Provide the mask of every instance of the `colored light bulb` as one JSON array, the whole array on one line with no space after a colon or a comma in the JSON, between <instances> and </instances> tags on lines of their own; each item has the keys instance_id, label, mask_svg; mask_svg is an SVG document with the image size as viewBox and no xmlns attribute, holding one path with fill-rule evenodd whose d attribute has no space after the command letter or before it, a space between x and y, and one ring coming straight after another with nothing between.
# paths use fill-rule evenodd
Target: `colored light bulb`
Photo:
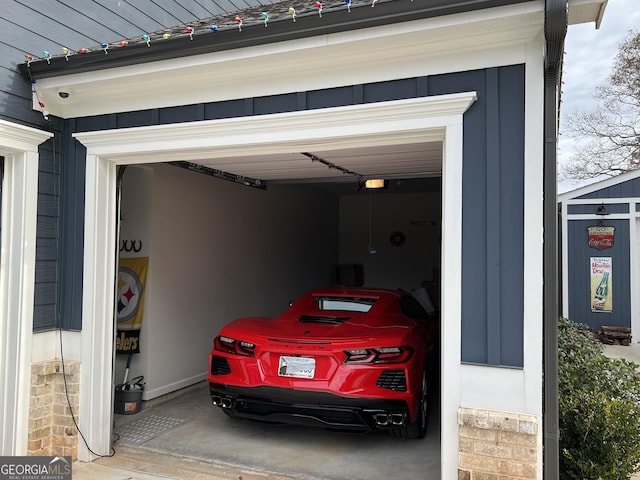
<instances>
[{"instance_id":1,"label":"colored light bulb","mask_svg":"<svg viewBox=\"0 0 640 480\"><path fill-rule=\"evenodd\" d=\"M162 38L166 40L170 39L171 38L171 34L167 33L163 34Z\"/></svg>"},{"instance_id":2,"label":"colored light bulb","mask_svg":"<svg viewBox=\"0 0 640 480\"><path fill-rule=\"evenodd\" d=\"M210 29L213 32L217 32L218 30L218 29L217 25L212 25L211 24Z\"/></svg>"},{"instance_id":3,"label":"colored light bulb","mask_svg":"<svg viewBox=\"0 0 640 480\"><path fill-rule=\"evenodd\" d=\"M142 37L142 39L145 43L146 41L147 46L150 47L150 36L146 34L145 33Z\"/></svg>"}]
</instances>

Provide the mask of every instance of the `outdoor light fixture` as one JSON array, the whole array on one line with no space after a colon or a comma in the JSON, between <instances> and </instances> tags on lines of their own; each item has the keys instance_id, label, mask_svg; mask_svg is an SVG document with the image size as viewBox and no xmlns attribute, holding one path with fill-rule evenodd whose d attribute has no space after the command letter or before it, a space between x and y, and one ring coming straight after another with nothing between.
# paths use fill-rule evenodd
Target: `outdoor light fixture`
<instances>
[{"instance_id":1,"label":"outdoor light fixture","mask_svg":"<svg viewBox=\"0 0 640 480\"><path fill-rule=\"evenodd\" d=\"M607 212L607 210L604 204L604 203L599 206L598 207L596 211L596 215L604 216L609 214L609 212Z\"/></svg>"},{"instance_id":2,"label":"outdoor light fixture","mask_svg":"<svg viewBox=\"0 0 640 480\"><path fill-rule=\"evenodd\" d=\"M388 184L387 180L381 179L369 179L365 181L364 185L365 189L376 189L387 188Z\"/></svg>"}]
</instances>

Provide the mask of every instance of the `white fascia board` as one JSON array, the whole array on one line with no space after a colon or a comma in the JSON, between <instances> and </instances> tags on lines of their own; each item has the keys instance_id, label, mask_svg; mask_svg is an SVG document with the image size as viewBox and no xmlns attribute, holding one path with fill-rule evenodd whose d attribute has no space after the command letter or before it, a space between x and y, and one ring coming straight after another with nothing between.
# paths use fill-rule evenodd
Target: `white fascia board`
<instances>
[{"instance_id":1,"label":"white fascia board","mask_svg":"<svg viewBox=\"0 0 640 480\"><path fill-rule=\"evenodd\" d=\"M569 8L568 21L569 25L573 25L578 24L594 22L596 29L599 29L607 6L608 0L569 0Z\"/></svg>"},{"instance_id":2,"label":"white fascia board","mask_svg":"<svg viewBox=\"0 0 640 480\"><path fill-rule=\"evenodd\" d=\"M544 17L543 6L539 1L510 6L387 25L295 40L78 74L46 78L37 81L38 100L34 98L34 109L39 109L39 101L43 102L50 114L66 118L203 103L311 90L476 69L524 62L524 46L542 30ZM63 90L70 95L64 99L57 94Z\"/></svg>"},{"instance_id":3,"label":"white fascia board","mask_svg":"<svg viewBox=\"0 0 640 480\"><path fill-rule=\"evenodd\" d=\"M581 196L599 191L600 190L640 177L640 169L626 172L616 176L607 178L576 189L571 191L566 192L558 196L558 202L563 203ZM586 202L588 203L592 203L596 200L592 199Z\"/></svg>"}]
</instances>

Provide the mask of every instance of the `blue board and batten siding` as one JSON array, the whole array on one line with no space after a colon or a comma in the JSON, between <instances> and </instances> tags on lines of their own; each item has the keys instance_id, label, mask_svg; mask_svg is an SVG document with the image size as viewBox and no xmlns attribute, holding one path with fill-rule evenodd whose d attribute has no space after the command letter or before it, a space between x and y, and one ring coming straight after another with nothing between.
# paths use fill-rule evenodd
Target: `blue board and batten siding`
<instances>
[{"instance_id":1,"label":"blue board and batten siding","mask_svg":"<svg viewBox=\"0 0 640 480\"><path fill-rule=\"evenodd\" d=\"M39 330L55 328L58 288L57 250L58 246L58 201L60 192L59 183L60 151L61 138L60 134L61 120L52 117L45 119L41 113L32 109L31 85L20 76L17 69L17 63L24 61L23 52L0 41L0 119L55 133L55 137L42 144L39 149L38 201L35 275L34 329ZM0 26L3 30L3 35L11 36L12 28L20 29L19 25L15 25L0 19ZM2 8L9 7L3 3Z\"/></svg>"},{"instance_id":2,"label":"blue board and batten siding","mask_svg":"<svg viewBox=\"0 0 640 480\"><path fill-rule=\"evenodd\" d=\"M524 65L515 65L496 68L288 94L65 120L62 173L65 195L62 201L62 270L65 295L61 295L61 310L65 313L63 321L65 328L81 329L82 247L85 148L70 137L75 132L187 122L305 110L473 91L477 92L478 100L464 116L463 175L462 341L462 362L517 367L523 367L524 203Z\"/></svg>"}]
</instances>

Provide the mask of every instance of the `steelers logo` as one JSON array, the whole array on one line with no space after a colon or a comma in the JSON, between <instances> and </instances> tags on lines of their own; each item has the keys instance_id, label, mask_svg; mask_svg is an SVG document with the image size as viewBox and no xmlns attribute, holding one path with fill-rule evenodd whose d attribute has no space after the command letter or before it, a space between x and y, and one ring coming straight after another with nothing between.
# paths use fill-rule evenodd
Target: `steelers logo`
<instances>
[{"instance_id":1,"label":"steelers logo","mask_svg":"<svg viewBox=\"0 0 640 480\"><path fill-rule=\"evenodd\" d=\"M117 322L120 323L126 322L135 317L138 311L140 304L143 288L138 276L136 272L126 267L119 267L118 286L118 300L117 307L118 313Z\"/></svg>"}]
</instances>

